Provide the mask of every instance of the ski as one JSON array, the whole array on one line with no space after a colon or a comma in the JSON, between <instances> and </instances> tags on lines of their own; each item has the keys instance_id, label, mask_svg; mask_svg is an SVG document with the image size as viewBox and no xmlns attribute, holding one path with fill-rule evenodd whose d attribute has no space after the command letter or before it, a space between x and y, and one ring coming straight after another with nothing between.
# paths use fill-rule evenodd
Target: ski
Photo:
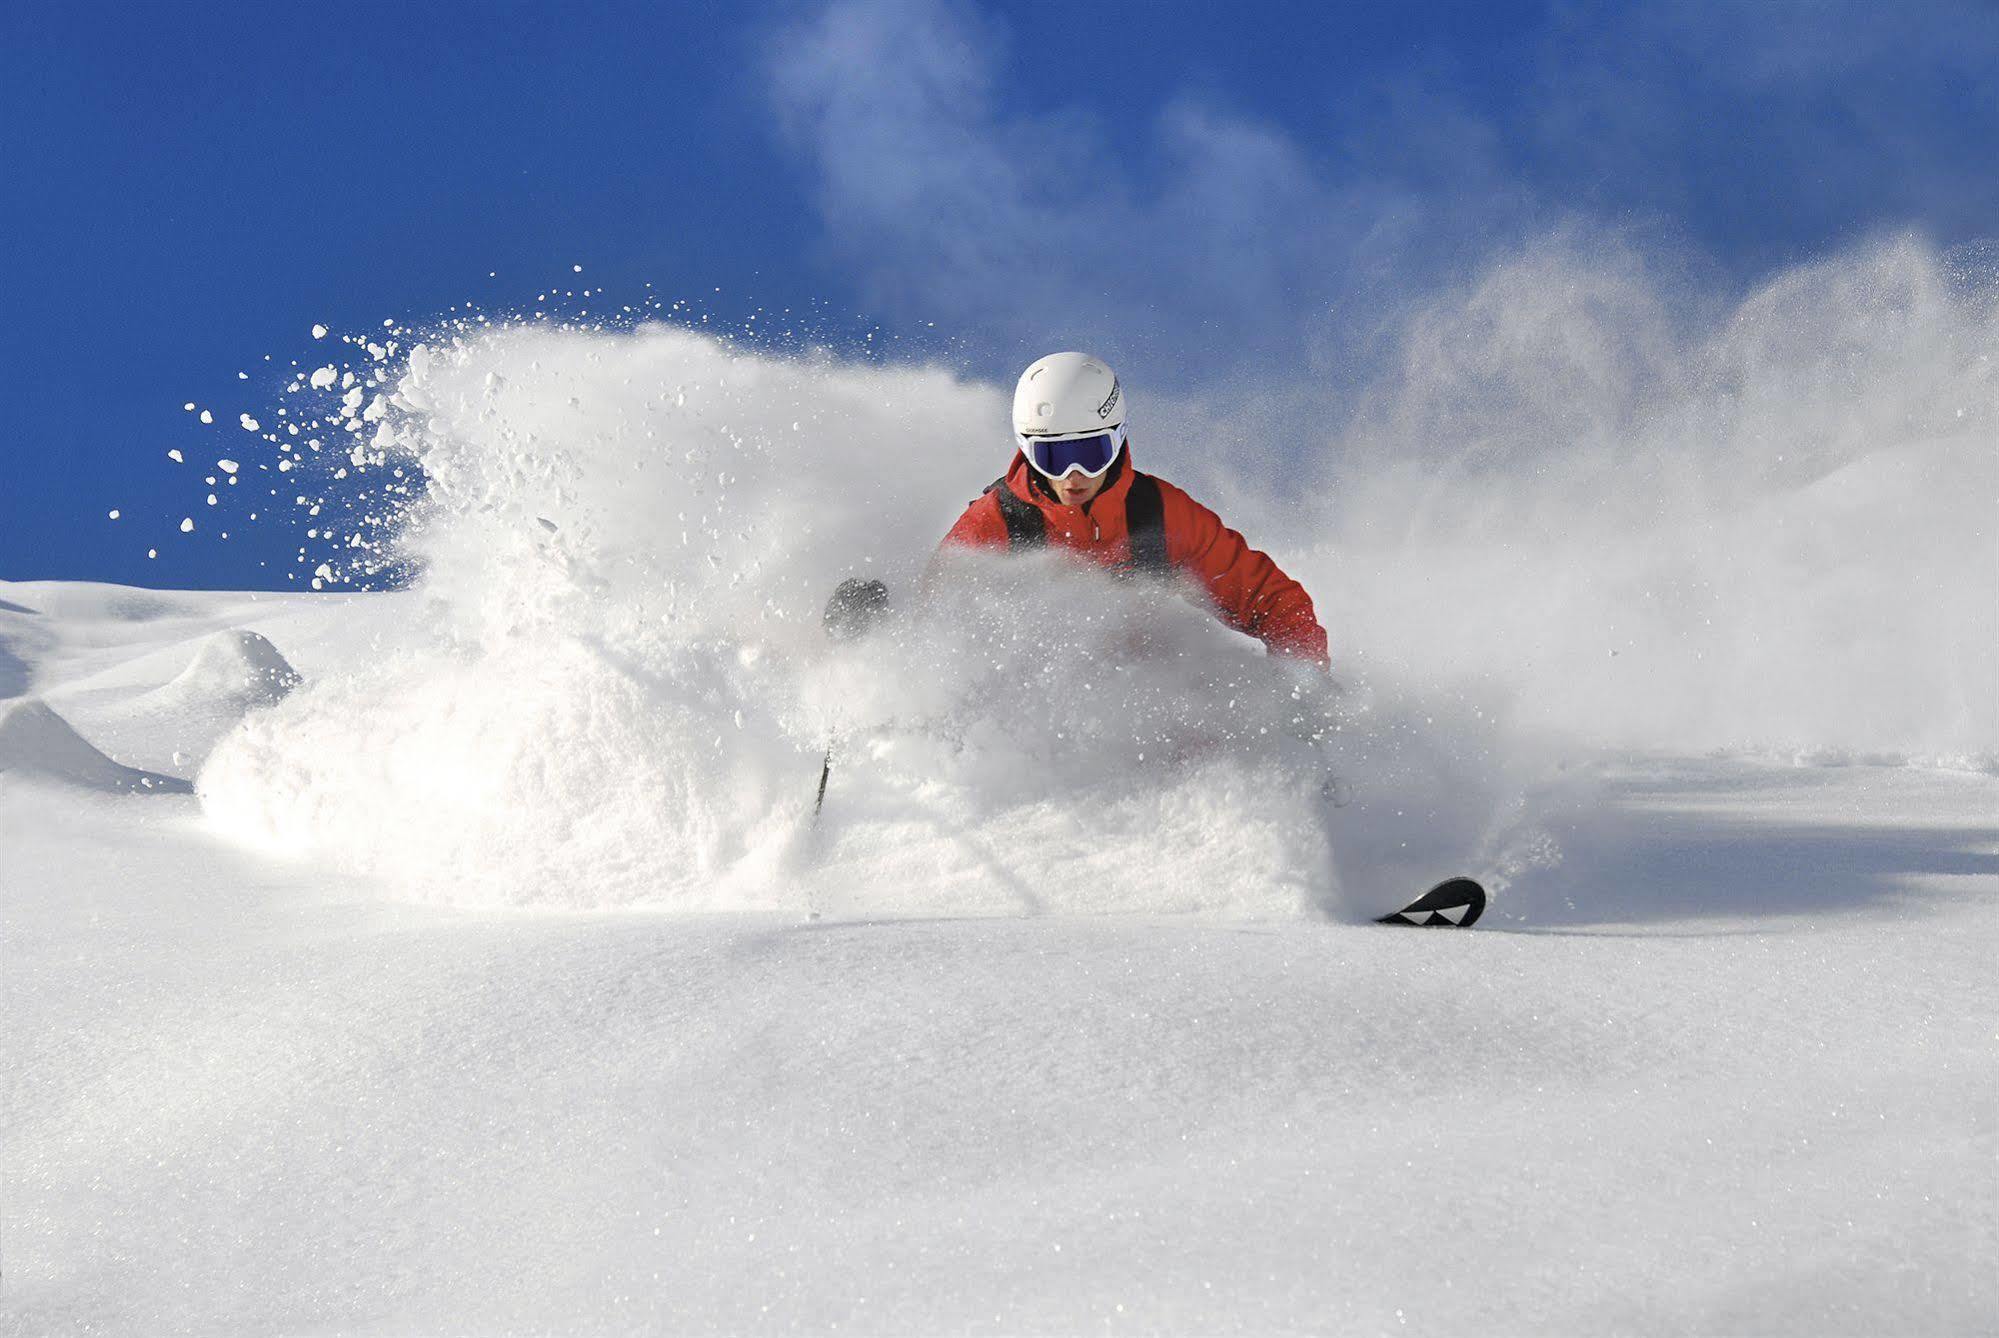
<instances>
[{"instance_id":1,"label":"ski","mask_svg":"<svg viewBox=\"0 0 1999 1338\"><path fill-rule=\"evenodd\" d=\"M1378 918L1377 923L1410 925L1422 927L1471 927L1478 919L1486 905L1486 892L1479 883L1467 877L1455 877L1440 884L1402 910Z\"/></svg>"}]
</instances>

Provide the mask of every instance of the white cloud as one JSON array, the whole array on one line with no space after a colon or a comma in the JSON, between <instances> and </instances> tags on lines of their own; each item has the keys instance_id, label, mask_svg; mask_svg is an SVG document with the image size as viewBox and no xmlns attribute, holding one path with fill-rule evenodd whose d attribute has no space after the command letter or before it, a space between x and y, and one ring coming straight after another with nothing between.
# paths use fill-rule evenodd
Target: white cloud
<instances>
[{"instance_id":1,"label":"white cloud","mask_svg":"<svg viewBox=\"0 0 1999 1338\"><path fill-rule=\"evenodd\" d=\"M1283 129L1188 94L1172 99L1153 120L1137 163L1101 127L1062 98L1051 110L1017 111L995 92L1012 50L1010 36L975 11L945 0L855 0L831 5L778 36L769 83L780 124L813 173L830 247L870 300L901 316L941 319L1036 346L1072 340L1109 353L1143 352L1148 362L1233 367L1266 346L1298 347L1301 322L1335 302L1352 272L1350 257L1383 244L1408 211L1403 193L1372 182L1341 182Z\"/></svg>"}]
</instances>

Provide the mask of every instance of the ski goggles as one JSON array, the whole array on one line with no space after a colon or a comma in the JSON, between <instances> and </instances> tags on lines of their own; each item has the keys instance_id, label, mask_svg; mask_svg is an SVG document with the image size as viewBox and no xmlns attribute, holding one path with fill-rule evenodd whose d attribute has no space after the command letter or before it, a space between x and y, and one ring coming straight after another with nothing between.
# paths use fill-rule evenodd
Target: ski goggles
<instances>
[{"instance_id":1,"label":"ski goggles","mask_svg":"<svg viewBox=\"0 0 1999 1338\"><path fill-rule=\"evenodd\" d=\"M1036 470L1051 480L1057 480L1078 469L1088 478L1096 478L1105 473L1115 461L1126 437L1124 426L1120 423L1116 428L1079 435L1047 436L1015 434L1020 450Z\"/></svg>"}]
</instances>

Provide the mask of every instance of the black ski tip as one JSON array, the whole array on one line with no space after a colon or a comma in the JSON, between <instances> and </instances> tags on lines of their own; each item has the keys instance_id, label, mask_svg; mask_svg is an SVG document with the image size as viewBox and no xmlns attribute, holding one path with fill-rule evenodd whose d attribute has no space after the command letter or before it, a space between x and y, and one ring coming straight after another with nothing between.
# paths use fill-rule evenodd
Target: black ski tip
<instances>
[{"instance_id":1,"label":"black ski tip","mask_svg":"<svg viewBox=\"0 0 1999 1338\"><path fill-rule=\"evenodd\" d=\"M1467 877L1455 877L1440 884L1402 910L1378 918L1377 923L1409 925L1424 927L1471 927L1484 911L1487 899L1485 891L1479 883Z\"/></svg>"}]
</instances>

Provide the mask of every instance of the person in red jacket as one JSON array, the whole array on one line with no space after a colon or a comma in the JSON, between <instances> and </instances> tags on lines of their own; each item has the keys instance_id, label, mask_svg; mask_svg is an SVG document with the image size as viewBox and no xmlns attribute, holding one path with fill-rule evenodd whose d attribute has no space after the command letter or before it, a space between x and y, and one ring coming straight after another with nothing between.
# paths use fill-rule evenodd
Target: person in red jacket
<instances>
[{"instance_id":1,"label":"person in red jacket","mask_svg":"<svg viewBox=\"0 0 1999 1338\"><path fill-rule=\"evenodd\" d=\"M1163 576L1181 574L1201 585L1218 616L1231 627L1261 640L1272 654L1329 668L1327 636L1303 587L1206 508L1173 484L1136 470L1130 463L1125 399L1115 373L1102 361L1078 352L1062 352L1043 357L1028 368L1018 383L1012 410L1018 451L1006 474L969 506L940 544L994 550L1055 546L1110 569Z\"/></svg>"}]
</instances>

